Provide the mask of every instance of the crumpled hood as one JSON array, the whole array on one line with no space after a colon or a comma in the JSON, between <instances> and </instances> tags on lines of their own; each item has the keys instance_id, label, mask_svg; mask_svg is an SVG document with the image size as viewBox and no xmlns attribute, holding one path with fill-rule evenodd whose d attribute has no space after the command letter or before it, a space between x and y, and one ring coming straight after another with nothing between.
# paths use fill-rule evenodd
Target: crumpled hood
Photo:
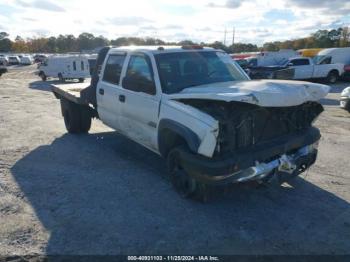
<instances>
[{"instance_id":1,"label":"crumpled hood","mask_svg":"<svg viewBox=\"0 0 350 262\"><path fill-rule=\"evenodd\" d=\"M168 95L168 99L198 99L219 100L228 102L235 101L255 104L264 107L282 107L299 105L309 101L317 101L324 97L328 94L330 87L326 85L300 81L278 80L249 80L245 81L241 81L216 83L187 88L178 93L174 94Z\"/></svg>"}]
</instances>

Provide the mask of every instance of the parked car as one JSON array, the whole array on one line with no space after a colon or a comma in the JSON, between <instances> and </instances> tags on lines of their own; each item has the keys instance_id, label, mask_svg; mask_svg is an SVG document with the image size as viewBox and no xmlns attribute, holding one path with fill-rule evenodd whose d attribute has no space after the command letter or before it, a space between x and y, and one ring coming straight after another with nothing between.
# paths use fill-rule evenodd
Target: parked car
<instances>
[{"instance_id":1,"label":"parked car","mask_svg":"<svg viewBox=\"0 0 350 262\"><path fill-rule=\"evenodd\" d=\"M346 110L350 113L350 87L348 87L344 89L341 94L340 103L340 107Z\"/></svg>"},{"instance_id":2,"label":"parked car","mask_svg":"<svg viewBox=\"0 0 350 262\"><path fill-rule=\"evenodd\" d=\"M47 58L47 56L42 54L36 54L38 55L34 55L34 62L36 63L40 63L44 62Z\"/></svg>"},{"instance_id":3,"label":"parked car","mask_svg":"<svg viewBox=\"0 0 350 262\"><path fill-rule=\"evenodd\" d=\"M16 65L20 64L20 58L17 56L8 56L9 65Z\"/></svg>"},{"instance_id":4,"label":"parked car","mask_svg":"<svg viewBox=\"0 0 350 262\"><path fill-rule=\"evenodd\" d=\"M0 76L2 76L2 74L6 73L8 71L6 67L0 65Z\"/></svg>"},{"instance_id":5,"label":"parked car","mask_svg":"<svg viewBox=\"0 0 350 262\"><path fill-rule=\"evenodd\" d=\"M348 80L350 80L350 47L346 47L348 48L330 48L322 50L315 58L315 61L322 63L322 61L329 61L329 63L337 63L344 64L344 71L342 75L340 75L343 79Z\"/></svg>"},{"instance_id":6,"label":"parked car","mask_svg":"<svg viewBox=\"0 0 350 262\"><path fill-rule=\"evenodd\" d=\"M318 61L316 57L313 59L306 57L297 57L288 60L285 65L286 67L291 68L295 70L293 79L301 80L312 79L325 79L329 83L335 83L344 72L344 64L332 64L330 60L324 60Z\"/></svg>"},{"instance_id":7,"label":"parked car","mask_svg":"<svg viewBox=\"0 0 350 262\"><path fill-rule=\"evenodd\" d=\"M0 58L0 65L5 66L7 66L9 63L9 61L7 57L3 55L1 55Z\"/></svg>"},{"instance_id":8,"label":"parked car","mask_svg":"<svg viewBox=\"0 0 350 262\"><path fill-rule=\"evenodd\" d=\"M240 66L241 66L242 69L247 69L249 66L247 59L234 59L235 62Z\"/></svg>"},{"instance_id":9,"label":"parked car","mask_svg":"<svg viewBox=\"0 0 350 262\"><path fill-rule=\"evenodd\" d=\"M27 55L28 56L22 56L20 59L20 64L23 65L30 65L34 63L34 61L32 57Z\"/></svg>"},{"instance_id":10,"label":"parked car","mask_svg":"<svg viewBox=\"0 0 350 262\"><path fill-rule=\"evenodd\" d=\"M84 55L71 55L67 56L52 56L47 58L39 67L39 75L44 82L49 77L58 78L62 82L68 79L78 79L82 82L86 78L90 78L90 73L88 60L88 56Z\"/></svg>"},{"instance_id":11,"label":"parked car","mask_svg":"<svg viewBox=\"0 0 350 262\"><path fill-rule=\"evenodd\" d=\"M90 86L85 84L53 85L52 90L61 103L61 110L68 133L85 133L89 131L92 117L100 118L103 123L165 158L167 163L170 177L175 189L184 197L204 197L207 186L251 181L266 182L275 177L282 182L303 172L315 162L320 132L312 123L324 109L318 101L328 93L330 87L320 84L294 81L266 80L251 80L229 55L220 50L198 46L168 47L138 47L105 48L100 51Z\"/></svg>"}]
</instances>

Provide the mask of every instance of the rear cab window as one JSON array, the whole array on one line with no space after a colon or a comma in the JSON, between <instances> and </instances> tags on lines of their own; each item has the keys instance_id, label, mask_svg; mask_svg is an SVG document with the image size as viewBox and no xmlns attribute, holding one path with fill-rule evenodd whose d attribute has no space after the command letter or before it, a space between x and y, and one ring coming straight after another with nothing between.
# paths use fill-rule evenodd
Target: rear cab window
<instances>
[{"instance_id":1,"label":"rear cab window","mask_svg":"<svg viewBox=\"0 0 350 262\"><path fill-rule=\"evenodd\" d=\"M110 54L107 60L104 71L102 80L109 83L118 85L119 83L122 70L123 66L126 56L126 54Z\"/></svg>"}]
</instances>

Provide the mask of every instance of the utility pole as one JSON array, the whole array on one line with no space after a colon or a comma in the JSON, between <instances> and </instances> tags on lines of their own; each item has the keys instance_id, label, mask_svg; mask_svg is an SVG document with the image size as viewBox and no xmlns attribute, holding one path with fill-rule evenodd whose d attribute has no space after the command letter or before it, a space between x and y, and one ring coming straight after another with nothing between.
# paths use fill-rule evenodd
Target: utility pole
<instances>
[{"instance_id":1,"label":"utility pole","mask_svg":"<svg viewBox=\"0 0 350 262\"><path fill-rule=\"evenodd\" d=\"M227 31L225 27L224 36L224 41L223 43L226 47L226 37Z\"/></svg>"},{"instance_id":2,"label":"utility pole","mask_svg":"<svg viewBox=\"0 0 350 262\"><path fill-rule=\"evenodd\" d=\"M232 40L232 47L234 45L235 37L235 27L233 27L233 31Z\"/></svg>"}]
</instances>

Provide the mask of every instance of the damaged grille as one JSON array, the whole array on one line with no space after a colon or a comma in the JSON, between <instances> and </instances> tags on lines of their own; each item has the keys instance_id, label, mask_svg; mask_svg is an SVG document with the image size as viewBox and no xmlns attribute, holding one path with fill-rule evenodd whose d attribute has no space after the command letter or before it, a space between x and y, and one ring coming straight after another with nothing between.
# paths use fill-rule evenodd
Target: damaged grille
<instances>
[{"instance_id":1,"label":"damaged grille","mask_svg":"<svg viewBox=\"0 0 350 262\"><path fill-rule=\"evenodd\" d=\"M261 107L247 103L233 102L228 103L218 101L189 100L181 102L189 104L209 114L219 121L219 129L218 146L219 150L215 154L220 155L246 148L250 148L263 142L309 128L312 124L313 120L323 111L322 105L316 102L308 102L298 106L286 107Z\"/></svg>"}]
</instances>

